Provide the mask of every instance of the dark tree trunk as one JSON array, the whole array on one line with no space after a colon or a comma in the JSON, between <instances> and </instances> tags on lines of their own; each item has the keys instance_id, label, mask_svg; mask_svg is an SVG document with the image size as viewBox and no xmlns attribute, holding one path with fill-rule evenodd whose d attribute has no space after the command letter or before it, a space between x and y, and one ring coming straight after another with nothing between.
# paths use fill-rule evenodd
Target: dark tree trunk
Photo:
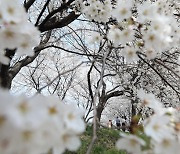
<instances>
[{"instance_id":1,"label":"dark tree trunk","mask_svg":"<svg viewBox=\"0 0 180 154\"><path fill-rule=\"evenodd\" d=\"M131 117L134 117L136 114L136 107L134 103L132 105L132 110Z\"/></svg>"},{"instance_id":2,"label":"dark tree trunk","mask_svg":"<svg viewBox=\"0 0 180 154\"><path fill-rule=\"evenodd\" d=\"M105 89L104 87L104 92L102 92L102 94L99 100L99 103L97 107L97 119L100 123L102 113L105 107L108 100L109 99L113 97L122 96L124 93L124 91L117 91L119 90L115 91L114 91L108 94L105 93Z\"/></svg>"},{"instance_id":3,"label":"dark tree trunk","mask_svg":"<svg viewBox=\"0 0 180 154\"><path fill-rule=\"evenodd\" d=\"M131 100L132 109L131 113L131 117L135 116L136 114L137 116L136 109L136 108L138 101L137 97L135 100Z\"/></svg>"},{"instance_id":4,"label":"dark tree trunk","mask_svg":"<svg viewBox=\"0 0 180 154\"><path fill-rule=\"evenodd\" d=\"M0 75L1 76L0 79L0 87L4 89L10 89L11 87L12 79L7 72L3 72L3 75ZM1 73L0 72L0 74L1 74Z\"/></svg>"},{"instance_id":5,"label":"dark tree trunk","mask_svg":"<svg viewBox=\"0 0 180 154\"><path fill-rule=\"evenodd\" d=\"M104 106L100 104L99 106L98 104L97 111L97 118L98 122L100 122L102 113L104 108Z\"/></svg>"},{"instance_id":6,"label":"dark tree trunk","mask_svg":"<svg viewBox=\"0 0 180 154\"><path fill-rule=\"evenodd\" d=\"M9 89L11 88L12 78L11 74L9 73L10 65L9 63L9 65L5 65L1 64L0 67L0 87L5 89ZM15 53L16 49L12 50L6 49L6 51L5 56L7 57L11 60Z\"/></svg>"}]
</instances>

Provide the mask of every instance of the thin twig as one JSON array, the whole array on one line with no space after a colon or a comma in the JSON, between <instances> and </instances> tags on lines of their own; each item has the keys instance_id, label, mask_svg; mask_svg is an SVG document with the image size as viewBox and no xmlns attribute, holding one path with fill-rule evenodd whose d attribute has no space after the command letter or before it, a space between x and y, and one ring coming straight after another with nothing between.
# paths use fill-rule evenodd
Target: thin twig
<instances>
[{"instance_id":1,"label":"thin twig","mask_svg":"<svg viewBox=\"0 0 180 154\"><path fill-rule=\"evenodd\" d=\"M172 72L174 75L180 79L180 76L170 68L160 61L161 60L155 59L155 63L156 62L163 66L168 70Z\"/></svg>"},{"instance_id":2,"label":"thin twig","mask_svg":"<svg viewBox=\"0 0 180 154\"><path fill-rule=\"evenodd\" d=\"M39 93L45 88L52 84L53 82L59 78L59 76L63 75L72 71L76 69L82 65L83 64L88 62L90 61L84 61L86 62L82 62L73 68L68 70L61 73L57 73L59 74L50 82L46 85L42 87L41 87L37 93Z\"/></svg>"},{"instance_id":3,"label":"thin twig","mask_svg":"<svg viewBox=\"0 0 180 154\"><path fill-rule=\"evenodd\" d=\"M170 87L175 91L178 96L180 95L180 92L179 92L166 80L155 68L144 59L138 54L137 54L140 59L144 61L142 62L145 62L157 75Z\"/></svg>"}]
</instances>

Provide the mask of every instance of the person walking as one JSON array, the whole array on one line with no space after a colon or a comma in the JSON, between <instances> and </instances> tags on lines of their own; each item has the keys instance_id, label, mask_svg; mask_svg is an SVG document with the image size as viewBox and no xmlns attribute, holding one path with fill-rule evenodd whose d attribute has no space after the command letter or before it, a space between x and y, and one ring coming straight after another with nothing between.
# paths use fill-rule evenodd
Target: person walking
<instances>
[{"instance_id":1,"label":"person walking","mask_svg":"<svg viewBox=\"0 0 180 154\"><path fill-rule=\"evenodd\" d=\"M109 128L112 128L112 120L109 120L108 125Z\"/></svg>"},{"instance_id":2,"label":"person walking","mask_svg":"<svg viewBox=\"0 0 180 154\"><path fill-rule=\"evenodd\" d=\"M122 127L122 130L125 131L126 129L126 117L124 115L121 120L122 125L121 123Z\"/></svg>"},{"instance_id":3,"label":"person walking","mask_svg":"<svg viewBox=\"0 0 180 154\"><path fill-rule=\"evenodd\" d=\"M118 116L116 118L116 125L118 130L120 130L120 120Z\"/></svg>"}]
</instances>

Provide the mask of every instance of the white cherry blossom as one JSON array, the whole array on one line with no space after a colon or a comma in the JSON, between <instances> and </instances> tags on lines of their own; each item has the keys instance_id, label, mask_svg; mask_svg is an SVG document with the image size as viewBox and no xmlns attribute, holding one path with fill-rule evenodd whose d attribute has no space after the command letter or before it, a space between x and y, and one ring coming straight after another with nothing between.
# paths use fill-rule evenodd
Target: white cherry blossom
<instances>
[{"instance_id":1,"label":"white cherry blossom","mask_svg":"<svg viewBox=\"0 0 180 154\"><path fill-rule=\"evenodd\" d=\"M1 100L0 105L0 150L4 154L25 154L38 154L47 152L50 148L54 147L58 149L58 154L63 153L67 149L74 151L80 146L80 140L78 135L84 131L85 125L82 118L83 112L74 106L72 105L66 105L61 102L58 98L51 96L46 97L39 95L29 98L22 96L13 96L7 91L0 89L0 96Z\"/></svg>"},{"instance_id":2,"label":"white cherry blossom","mask_svg":"<svg viewBox=\"0 0 180 154\"><path fill-rule=\"evenodd\" d=\"M145 93L146 92L142 89L140 89L139 91L138 89L137 95L140 99L141 101L141 105L149 107L153 109L155 113L159 114L163 109L163 105L158 101L152 93L147 93L149 94Z\"/></svg>"},{"instance_id":3,"label":"white cherry blossom","mask_svg":"<svg viewBox=\"0 0 180 154\"><path fill-rule=\"evenodd\" d=\"M137 20L142 23L149 21L154 18L155 15L156 17L157 13L157 8L156 3L153 3L148 0L146 1L144 1L141 5L140 3L137 7L138 11L138 18Z\"/></svg>"},{"instance_id":4,"label":"white cherry blossom","mask_svg":"<svg viewBox=\"0 0 180 154\"><path fill-rule=\"evenodd\" d=\"M103 37L99 34L101 33L96 32L92 32L91 35L90 40L89 38L89 43L95 43L99 44L100 42L101 40L102 42Z\"/></svg>"},{"instance_id":5,"label":"white cherry blossom","mask_svg":"<svg viewBox=\"0 0 180 154\"><path fill-rule=\"evenodd\" d=\"M142 139L137 137L138 136L132 135L127 135L123 134L123 138L121 138L116 142L116 146L119 150L123 150L121 149L125 150L130 153L135 154L140 154L141 152L141 146L145 145L145 143Z\"/></svg>"},{"instance_id":6,"label":"white cherry blossom","mask_svg":"<svg viewBox=\"0 0 180 154\"><path fill-rule=\"evenodd\" d=\"M71 151L75 151L80 147L81 143L79 137L78 137L74 135L70 134L68 130L63 130L59 136L59 141L58 139L57 145L56 143L53 147L53 154L57 154L62 153L66 150L64 149L67 149Z\"/></svg>"},{"instance_id":7,"label":"white cherry blossom","mask_svg":"<svg viewBox=\"0 0 180 154\"><path fill-rule=\"evenodd\" d=\"M117 1L117 5L116 7L112 12L112 16L116 18L118 22L120 22L124 20L125 19L127 19L131 17L132 15L131 9L133 5L132 0L120 0L122 1Z\"/></svg>"},{"instance_id":8,"label":"white cherry blossom","mask_svg":"<svg viewBox=\"0 0 180 154\"><path fill-rule=\"evenodd\" d=\"M122 51L121 54L122 52L122 54L125 58L126 62L130 63L138 60L138 57L136 53L137 49L136 49L133 47L126 46Z\"/></svg>"},{"instance_id":9,"label":"white cherry blossom","mask_svg":"<svg viewBox=\"0 0 180 154\"><path fill-rule=\"evenodd\" d=\"M67 129L62 132L64 133L61 133L60 140L62 141L58 142L62 144L58 146L62 147L63 144L64 149L69 149L71 151L75 151L80 147L81 143L79 137L76 136L70 133L73 133L71 132Z\"/></svg>"},{"instance_id":10,"label":"white cherry blossom","mask_svg":"<svg viewBox=\"0 0 180 154\"><path fill-rule=\"evenodd\" d=\"M111 27L111 28L108 33L107 36L108 39L112 41L115 47L116 47L120 44L121 34L121 30L115 27Z\"/></svg>"},{"instance_id":11,"label":"white cherry blossom","mask_svg":"<svg viewBox=\"0 0 180 154\"><path fill-rule=\"evenodd\" d=\"M133 40L134 36L134 32L132 28L133 27L128 26L130 27L126 27L128 28L122 30L121 33L121 35L120 40L121 44L125 45L127 42L131 42Z\"/></svg>"},{"instance_id":12,"label":"white cherry blossom","mask_svg":"<svg viewBox=\"0 0 180 154\"><path fill-rule=\"evenodd\" d=\"M146 50L145 48L145 52L147 59L151 60L149 59L154 59L157 55L159 53L155 52L157 51L151 48L147 48Z\"/></svg>"},{"instance_id":13,"label":"white cherry blossom","mask_svg":"<svg viewBox=\"0 0 180 154\"><path fill-rule=\"evenodd\" d=\"M21 35L16 31L14 27L12 28L13 27L9 27L7 28L1 28L0 31L0 37L1 35L0 40L0 45L2 49L6 49L6 48L10 49L14 49L18 47L21 37Z\"/></svg>"},{"instance_id":14,"label":"white cherry blossom","mask_svg":"<svg viewBox=\"0 0 180 154\"><path fill-rule=\"evenodd\" d=\"M112 26L107 35L107 38L113 42L115 47L116 47L121 44L122 45L126 45L126 43L131 42L133 40L134 32L132 28L133 27L127 27L126 29L120 30L119 28Z\"/></svg>"},{"instance_id":15,"label":"white cherry blossom","mask_svg":"<svg viewBox=\"0 0 180 154\"><path fill-rule=\"evenodd\" d=\"M82 118L81 118L84 113L84 111L80 109L79 109L74 105L72 103L71 107L70 105L66 105L64 109L63 118L67 129L68 129L77 133L81 133L85 130L85 126L83 121Z\"/></svg>"},{"instance_id":16,"label":"white cherry blossom","mask_svg":"<svg viewBox=\"0 0 180 154\"><path fill-rule=\"evenodd\" d=\"M165 115L158 115L154 114L156 115L151 116L151 118L146 120L144 123L145 125L144 130L147 135L151 137L153 137L151 138L157 142L161 142L164 138L169 138L169 139L173 138L173 129L169 126L170 120L169 116Z\"/></svg>"},{"instance_id":17,"label":"white cherry blossom","mask_svg":"<svg viewBox=\"0 0 180 154\"><path fill-rule=\"evenodd\" d=\"M172 153L175 154L179 154L180 147L180 143L178 142L174 139L164 138L160 143L154 142L153 141L154 148L155 146L154 151L154 153L157 154L168 154Z\"/></svg>"},{"instance_id":18,"label":"white cherry blossom","mask_svg":"<svg viewBox=\"0 0 180 154\"><path fill-rule=\"evenodd\" d=\"M8 65L10 61L9 58L4 55L4 51L5 50L1 49L0 56L0 63L5 64L3 65Z\"/></svg>"},{"instance_id":19,"label":"white cherry blossom","mask_svg":"<svg viewBox=\"0 0 180 154\"><path fill-rule=\"evenodd\" d=\"M26 16L25 9L19 4L19 0L1 0L0 5L0 14L2 15L2 19L4 22L5 23L19 23L22 19L26 18Z\"/></svg>"},{"instance_id":20,"label":"white cherry blossom","mask_svg":"<svg viewBox=\"0 0 180 154\"><path fill-rule=\"evenodd\" d=\"M149 31L144 31L143 34L143 38L145 43L145 47L148 48L152 48L158 52L162 52L163 46L164 48L163 44L163 40L164 42L162 35L156 35L158 34L154 31L148 30Z\"/></svg>"}]
</instances>

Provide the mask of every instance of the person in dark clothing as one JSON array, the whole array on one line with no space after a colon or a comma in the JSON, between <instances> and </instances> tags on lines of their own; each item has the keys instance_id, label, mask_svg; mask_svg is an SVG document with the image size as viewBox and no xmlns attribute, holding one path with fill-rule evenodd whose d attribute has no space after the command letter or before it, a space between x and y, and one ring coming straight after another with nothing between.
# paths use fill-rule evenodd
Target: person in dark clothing
<instances>
[{"instance_id":1,"label":"person in dark clothing","mask_svg":"<svg viewBox=\"0 0 180 154\"><path fill-rule=\"evenodd\" d=\"M125 131L126 130L126 126L124 122L122 124L122 130Z\"/></svg>"},{"instance_id":2,"label":"person in dark clothing","mask_svg":"<svg viewBox=\"0 0 180 154\"><path fill-rule=\"evenodd\" d=\"M116 118L116 125L118 130L120 130L120 120L118 116Z\"/></svg>"},{"instance_id":3,"label":"person in dark clothing","mask_svg":"<svg viewBox=\"0 0 180 154\"><path fill-rule=\"evenodd\" d=\"M126 122L125 124L126 120L126 116L121 117L123 118L122 121L122 130L125 131L126 129Z\"/></svg>"}]
</instances>

